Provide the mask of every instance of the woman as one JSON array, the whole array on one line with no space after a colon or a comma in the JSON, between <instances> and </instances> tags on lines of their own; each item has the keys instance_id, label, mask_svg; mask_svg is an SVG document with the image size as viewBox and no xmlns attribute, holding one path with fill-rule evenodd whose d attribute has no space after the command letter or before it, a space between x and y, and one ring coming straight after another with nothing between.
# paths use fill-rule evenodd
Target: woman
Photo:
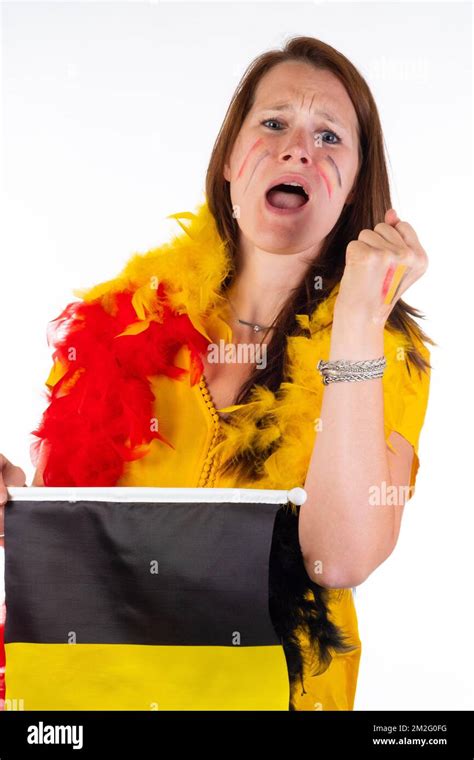
<instances>
[{"instance_id":1,"label":"woman","mask_svg":"<svg viewBox=\"0 0 474 760\"><path fill-rule=\"evenodd\" d=\"M32 453L37 468L33 485L114 485L288 488L303 486L308 494L296 526L306 578L294 571L294 596L282 605L280 579L273 575L273 616L285 643L292 688L291 709L353 709L361 647L351 587L360 584L394 551L405 501L411 497L419 465L418 441L426 410L430 373L428 339L412 317L422 316L400 298L427 269L427 257L412 227L392 210L379 116L368 86L353 65L335 49L311 37L295 37L282 50L264 53L250 65L236 90L213 149L206 180L206 201L195 214L175 214L191 222L170 244L131 259L118 278L80 293L84 301L68 305L58 319L53 369L47 381L52 400L37 431ZM5 460L4 483L18 485L22 472ZM237 359L224 350L231 343L237 350ZM284 537L277 549L284 561Z\"/></svg>"}]
</instances>

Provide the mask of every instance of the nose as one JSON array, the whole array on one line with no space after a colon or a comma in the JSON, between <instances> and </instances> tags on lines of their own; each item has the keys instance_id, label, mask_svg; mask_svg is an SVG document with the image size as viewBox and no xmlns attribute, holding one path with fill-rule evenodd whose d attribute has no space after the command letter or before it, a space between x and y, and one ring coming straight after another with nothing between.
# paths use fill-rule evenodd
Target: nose
<instances>
[{"instance_id":1,"label":"nose","mask_svg":"<svg viewBox=\"0 0 474 760\"><path fill-rule=\"evenodd\" d=\"M311 146L310 145L311 139L302 128L292 132L283 149L279 153L279 160L287 162L293 160L306 165L309 165L313 163Z\"/></svg>"}]
</instances>

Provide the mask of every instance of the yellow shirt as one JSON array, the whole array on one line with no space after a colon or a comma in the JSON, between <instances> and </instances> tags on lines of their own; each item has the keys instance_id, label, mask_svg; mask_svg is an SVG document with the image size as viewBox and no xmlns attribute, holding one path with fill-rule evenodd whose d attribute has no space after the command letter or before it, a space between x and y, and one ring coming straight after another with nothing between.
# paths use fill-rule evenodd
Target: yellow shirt
<instances>
[{"instance_id":1,"label":"yellow shirt","mask_svg":"<svg viewBox=\"0 0 474 760\"><path fill-rule=\"evenodd\" d=\"M143 458L127 463L117 486L182 487L196 487L231 488L237 486L231 476L223 477L219 472L219 457L213 450L221 439L221 417L213 402L204 378L194 386L190 385L189 374L179 381L160 374L150 378L155 399L154 415L158 421L160 432L174 445L173 449L157 439L152 442L149 453ZM304 675L304 686L295 685L292 695L297 710L353 710L361 651L357 618L352 589L330 589L329 613L335 624L341 627L356 648L349 653L336 653L326 671L318 676ZM420 380L415 373L409 384L407 374L397 369L396 383L392 374L384 388L387 426L396 429L412 443L415 453L411 482L414 483L419 464L418 455L418 439L424 417L427 401L429 380L426 374ZM188 349L184 346L175 357L174 364L189 370L190 360ZM260 481L243 483L239 481L238 488L260 488ZM290 488L298 484L288 471L286 485L280 486ZM425 356L429 356L428 350L422 345ZM304 647L306 643L304 636L301 640Z\"/></svg>"}]
</instances>

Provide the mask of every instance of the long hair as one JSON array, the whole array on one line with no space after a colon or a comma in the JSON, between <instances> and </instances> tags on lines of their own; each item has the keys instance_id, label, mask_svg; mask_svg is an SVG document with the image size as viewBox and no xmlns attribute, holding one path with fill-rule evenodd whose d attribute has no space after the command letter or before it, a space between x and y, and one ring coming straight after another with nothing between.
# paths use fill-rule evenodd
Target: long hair
<instances>
[{"instance_id":1,"label":"long hair","mask_svg":"<svg viewBox=\"0 0 474 760\"><path fill-rule=\"evenodd\" d=\"M265 368L256 367L250 376L241 387L234 403L247 403L255 385L262 385L277 393L281 383L285 380L285 353L287 336L303 335L303 330L294 317L298 314L310 314L341 279L344 271L346 248L350 241L357 239L361 229L372 228L384 220L385 212L391 205L388 175L384 153L383 135L377 108L367 83L355 67L346 57L329 45L313 37L299 36L289 39L282 50L271 50L259 56L248 66L233 95L213 148L206 175L206 199L220 235L225 242L232 257L236 261L239 237L238 224L233 214L229 183L224 177L224 168L244 120L253 104L256 89L263 76L277 64L290 61L299 61L333 73L345 87L357 114L359 134L359 170L353 190L353 202L345 206L334 227L324 241L317 257L308 268L300 284L291 292L278 315L272 337L267 347L268 360ZM386 323L410 338L414 335L423 341L436 345L421 329L413 317L425 318L421 312L399 298ZM221 472L232 472L238 477L258 479L262 463L239 454L224 464ZM414 346L406 351L406 360L423 372L431 366ZM223 285L224 292L232 282L235 272L231 271ZM316 276L321 276L322 288L316 290L314 285ZM264 458L273 452L262 452Z\"/></svg>"}]
</instances>

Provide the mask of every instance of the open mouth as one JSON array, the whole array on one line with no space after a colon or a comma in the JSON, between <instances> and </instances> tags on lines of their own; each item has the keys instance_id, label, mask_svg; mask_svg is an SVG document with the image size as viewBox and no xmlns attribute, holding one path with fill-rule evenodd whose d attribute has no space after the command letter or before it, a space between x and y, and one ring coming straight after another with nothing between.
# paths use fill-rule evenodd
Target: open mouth
<instances>
[{"instance_id":1,"label":"open mouth","mask_svg":"<svg viewBox=\"0 0 474 760\"><path fill-rule=\"evenodd\" d=\"M268 190L266 194L266 198L268 202L272 207L282 209L294 209L302 207L309 201L309 197L303 187L297 183L282 183L276 185Z\"/></svg>"}]
</instances>

